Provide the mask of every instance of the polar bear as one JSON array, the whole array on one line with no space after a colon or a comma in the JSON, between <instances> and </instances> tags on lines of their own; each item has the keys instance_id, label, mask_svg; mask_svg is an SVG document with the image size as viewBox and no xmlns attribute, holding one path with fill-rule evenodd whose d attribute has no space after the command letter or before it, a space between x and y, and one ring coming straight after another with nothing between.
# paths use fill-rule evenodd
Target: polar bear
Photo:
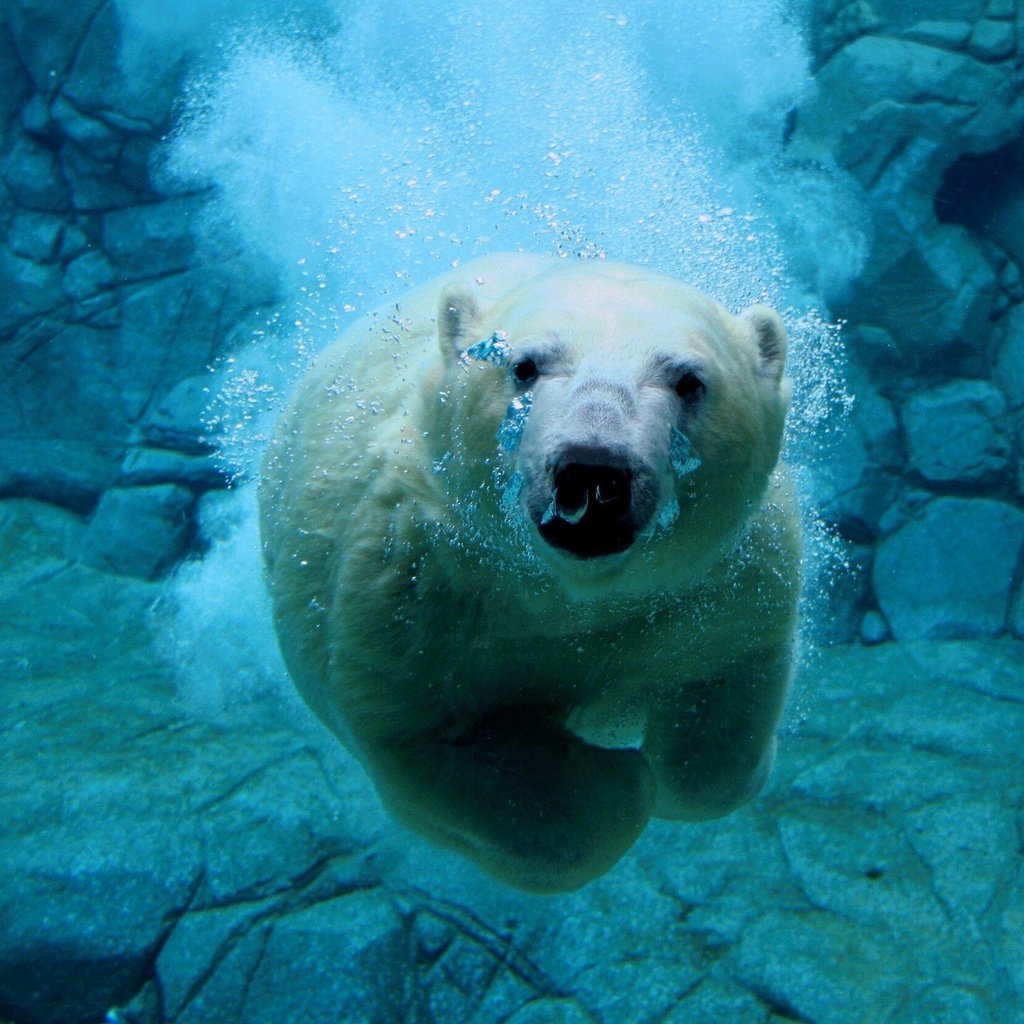
<instances>
[{"instance_id":1,"label":"polar bear","mask_svg":"<svg viewBox=\"0 0 1024 1024\"><path fill-rule=\"evenodd\" d=\"M308 704L362 762L384 803L399 821L463 855L508 884L538 892L571 891L609 869L640 835L650 817L692 820L720 816L754 796L769 773L793 655L800 554L799 518L779 455L789 392L783 369L787 335L776 312L756 305L735 316L692 287L639 266L505 254L475 260L360 321L320 355L283 415L266 455L261 479L261 530L278 637L290 672Z\"/></svg>"}]
</instances>

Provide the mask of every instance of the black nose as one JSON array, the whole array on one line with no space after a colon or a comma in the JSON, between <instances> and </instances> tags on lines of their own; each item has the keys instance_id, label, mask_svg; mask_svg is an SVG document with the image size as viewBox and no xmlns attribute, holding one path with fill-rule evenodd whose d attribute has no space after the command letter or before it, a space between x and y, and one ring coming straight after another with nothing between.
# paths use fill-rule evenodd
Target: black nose
<instances>
[{"instance_id":1,"label":"black nose","mask_svg":"<svg viewBox=\"0 0 1024 1024\"><path fill-rule=\"evenodd\" d=\"M563 452L553 470L551 502L539 525L540 533L548 543L584 559L619 552L629 547L635 538L635 528L630 515L633 474L625 459L613 450L597 447L574 446Z\"/></svg>"}]
</instances>

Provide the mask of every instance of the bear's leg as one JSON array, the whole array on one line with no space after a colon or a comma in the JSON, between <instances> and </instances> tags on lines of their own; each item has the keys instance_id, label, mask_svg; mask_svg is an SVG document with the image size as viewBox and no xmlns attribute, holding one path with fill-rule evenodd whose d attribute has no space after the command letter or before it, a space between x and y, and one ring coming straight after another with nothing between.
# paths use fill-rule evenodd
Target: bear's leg
<instances>
[{"instance_id":1,"label":"bear's leg","mask_svg":"<svg viewBox=\"0 0 1024 1024\"><path fill-rule=\"evenodd\" d=\"M547 709L515 707L492 714L455 736L432 736L376 748L367 762L384 800L398 820L459 851L503 881L532 891L549 892L574 890L609 869L635 841L649 820L654 800L654 777L644 755L638 750L606 749L589 745L562 727L561 716Z\"/></svg>"},{"instance_id":2,"label":"bear's leg","mask_svg":"<svg viewBox=\"0 0 1024 1024\"><path fill-rule=\"evenodd\" d=\"M720 817L754 797L766 782L774 760L775 733L789 683L791 655L789 644L748 659L729 673L686 688L685 697L672 706L656 708L644 744L657 780L658 794L654 813L656 817L691 820Z\"/></svg>"}]
</instances>

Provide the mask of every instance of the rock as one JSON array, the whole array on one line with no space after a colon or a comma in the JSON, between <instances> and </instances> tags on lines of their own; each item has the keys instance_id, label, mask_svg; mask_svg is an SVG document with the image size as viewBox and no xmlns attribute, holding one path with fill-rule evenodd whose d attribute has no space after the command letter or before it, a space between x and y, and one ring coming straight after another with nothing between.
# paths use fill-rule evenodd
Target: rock
<instances>
[{"instance_id":1,"label":"rock","mask_svg":"<svg viewBox=\"0 0 1024 1024\"><path fill-rule=\"evenodd\" d=\"M56 827L45 838L76 866L67 876L59 900L43 874L62 871L68 860L61 861L39 849L40 835L6 865L24 875L26 882L20 894L20 905L47 906L49 928L44 936L38 935L38 922L23 918L9 903L0 913L3 952L0 956L0 982L6 1007L16 1011L30 1008L31 1020L54 1022L100 1020L107 1009L124 1002L141 986L147 960L167 929L162 914L167 907L187 901L190 879L172 857L176 844L166 837L147 836L148 843L133 839L134 849L119 862L110 858L102 837L95 837L91 848L76 841L64 828ZM75 956L64 937L74 934L91 936L87 956Z\"/></svg>"},{"instance_id":2,"label":"rock","mask_svg":"<svg viewBox=\"0 0 1024 1024\"><path fill-rule=\"evenodd\" d=\"M896 502L889 506L879 523L879 529L883 535L891 534L911 520L919 518L923 510L931 500L935 497L934 493L924 488L911 485L900 491Z\"/></svg>"},{"instance_id":3,"label":"rock","mask_svg":"<svg viewBox=\"0 0 1024 1024\"><path fill-rule=\"evenodd\" d=\"M50 115L57 129L66 137L72 140L77 147L89 153L93 159L106 164L113 172L113 167L124 139L102 120L81 109L71 102L66 95L62 94L56 97L50 108Z\"/></svg>"},{"instance_id":4,"label":"rock","mask_svg":"<svg viewBox=\"0 0 1024 1024\"><path fill-rule=\"evenodd\" d=\"M642 961L621 961L617 959L593 964L572 979L573 991L584 1005L592 1008L606 1020L627 1020L634 1014L640 1020L662 1020L679 1001L681 992L692 990L702 978L703 972L688 948L689 943L681 944L664 955L652 950ZM620 907L618 915L626 913L625 907Z\"/></svg>"},{"instance_id":5,"label":"rock","mask_svg":"<svg viewBox=\"0 0 1024 1024\"><path fill-rule=\"evenodd\" d=\"M1001 1019L994 1016L990 1008L978 994L968 979L963 979L960 985L920 983L914 987L902 1008L907 1020L924 1021L947 1019L963 1024L988 1024ZM1017 1024L1011 1016L1009 1024Z\"/></svg>"},{"instance_id":6,"label":"rock","mask_svg":"<svg viewBox=\"0 0 1024 1024\"><path fill-rule=\"evenodd\" d=\"M344 868L359 844L350 840L337 808L354 805L326 776L281 707L269 731L253 721L231 741L212 723L184 717L172 683L148 647L147 611L159 594L152 585L78 568L29 576L19 571L19 587L0 590L4 608L0 652L6 678L22 681L17 697L4 690L2 796L6 810L0 845L5 866L22 877L19 899L0 898L0 981L5 1013L44 1024L95 1024L112 1007L128 1004L152 970L159 950L165 965L182 962L182 940L194 953L197 936L207 957L198 976L211 974L209 954L219 949L217 933L189 926L205 905L220 904L235 930L258 922L266 899L287 888L300 897L274 904L281 917L346 892L366 891L376 884L368 872ZM57 558L55 511L29 501L0 505L3 581L13 565L28 566L45 549ZM101 657L81 656L108 630L118 638ZM209 824L224 812L236 822L223 837L209 831ZM27 622L61 642L28 644ZM376 914L357 918L367 926L392 910L383 899ZM184 743L175 754L166 741L180 731ZM248 718L245 707L235 703L233 721ZM355 923L350 911L333 917L341 925ZM297 782L305 793L302 802L288 796ZM327 831L308 826L317 819L334 823ZM132 773L121 772L127 758L135 763ZM221 934L229 949L238 935ZM380 941L374 931L363 946Z\"/></svg>"},{"instance_id":7,"label":"rock","mask_svg":"<svg viewBox=\"0 0 1024 1024\"><path fill-rule=\"evenodd\" d=\"M942 928L944 917L943 905L930 890L926 873L921 870L915 850L897 827L873 820L871 813L847 807L842 812L846 827L841 833L834 831L823 837L817 812L813 811L802 821L799 812L786 813L779 821L780 834L794 880L814 906L873 930L881 930L897 921L909 932Z\"/></svg>"},{"instance_id":8,"label":"rock","mask_svg":"<svg viewBox=\"0 0 1024 1024\"><path fill-rule=\"evenodd\" d=\"M835 524L842 535L855 541L862 541L870 537L881 509L870 507L876 504L871 493L882 479L869 459L866 442L855 423L851 423L833 440L826 460L816 469L814 492L827 522Z\"/></svg>"},{"instance_id":9,"label":"rock","mask_svg":"<svg viewBox=\"0 0 1024 1024\"><path fill-rule=\"evenodd\" d=\"M864 615L861 622L859 634L862 643L870 646L884 642L889 636L888 626L880 614L875 609L870 609Z\"/></svg>"},{"instance_id":10,"label":"rock","mask_svg":"<svg viewBox=\"0 0 1024 1024\"><path fill-rule=\"evenodd\" d=\"M31 85L22 62L19 57L10 33L5 31L0 36L0 81L4 81L4 87L0 92L0 139L4 134L5 125L12 121L31 95Z\"/></svg>"},{"instance_id":11,"label":"rock","mask_svg":"<svg viewBox=\"0 0 1024 1024\"><path fill-rule=\"evenodd\" d=\"M1000 703L1024 704L1024 678L1012 656L1019 648L1017 644L1004 640L975 644L968 641L955 641L942 644L923 642L914 645L908 652L916 666L930 678L947 681L960 689L992 698L991 710L997 712ZM993 722L990 729L994 735L1001 736L1005 731L1005 727ZM970 739L968 734L963 749L970 750Z\"/></svg>"},{"instance_id":12,"label":"rock","mask_svg":"<svg viewBox=\"0 0 1024 1024\"><path fill-rule=\"evenodd\" d=\"M1024 276L1018 263L1011 258L1008 258L999 272L999 286L1001 290L1005 291L1014 303L1019 303L1024 297Z\"/></svg>"},{"instance_id":13,"label":"rock","mask_svg":"<svg viewBox=\"0 0 1024 1024\"><path fill-rule=\"evenodd\" d=\"M91 644L110 625L138 615L155 596L147 584L122 581L65 564L63 570L21 576L17 587L3 593L5 625L0 650L6 682L20 681L19 690L4 692L2 799L7 810L0 840L6 870L22 876L17 899L0 898L0 983L6 1015L45 1023L98 1021L111 1005L129 998L138 988L148 959L166 930L165 911L187 901L197 848L182 837L176 812L159 826L143 824L153 807L147 784L153 773L132 734L153 724L147 714L159 706L159 691L148 701L144 681L153 666L137 656L143 631L121 631L117 653L100 659ZM56 511L38 503L16 502L17 534L11 532L11 503L6 503L2 577L14 559L24 567L43 544L51 545L47 558L65 560L54 527ZM132 702L108 704L110 672L137 673ZM137 760L134 778L124 776L119 768L126 750ZM62 639L48 645L28 642L32 629ZM86 691L93 694L88 709L71 710ZM129 807L138 817L135 827L122 831ZM67 606L59 595L74 598ZM30 905L39 915L24 913Z\"/></svg>"},{"instance_id":14,"label":"rock","mask_svg":"<svg viewBox=\"0 0 1024 1024\"><path fill-rule=\"evenodd\" d=\"M34 580L45 577L67 566L75 558L85 526L80 517L71 512L48 503L27 499L0 500L0 547L6 554L0 579L0 593L5 600L13 598Z\"/></svg>"},{"instance_id":15,"label":"rock","mask_svg":"<svg viewBox=\"0 0 1024 1024\"><path fill-rule=\"evenodd\" d=\"M868 374L859 365L853 364L848 371L848 382L854 401L851 418L852 424L864 439L870 459L877 465L892 468L900 465L902 457L898 421L891 402L881 394Z\"/></svg>"},{"instance_id":16,"label":"rock","mask_svg":"<svg viewBox=\"0 0 1024 1024\"><path fill-rule=\"evenodd\" d=\"M768 1006L785 1019L811 1021L817 1024L841 1024L870 1018L869 1008L896 998L906 982L886 954L883 941L874 929L815 911L797 913L780 909L764 916L743 936L737 952L729 958L732 973L743 987L759 994Z\"/></svg>"},{"instance_id":17,"label":"rock","mask_svg":"<svg viewBox=\"0 0 1024 1024\"><path fill-rule=\"evenodd\" d=\"M836 0L832 4L816 6L808 10L807 14L816 37L814 51L820 60L826 60L838 50L860 36L877 32L885 26L870 0Z\"/></svg>"},{"instance_id":18,"label":"rock","mask_svg":"<svg viewBox=\"0 0 1024 1024\"><path fill-rule=\"evenodd\" d=\"M137 13L133 9L99 4L85 32L77 39L70 73L61 89L77 110L98 117L122 133L148 135L154 139L169 126L171 119L170 106L179 95L183 70L182 49L161 32L163 47L151 48L142 61L129 52L137 42L125 29L124 22ZM197 22L197 29L215 32L216 20L208 19ZM169 25L167 19L156 15L158 27ZM46 5L54 0L41 0Z\"/></svg>"},{"instance_id":19,"label":"rock","mask_svg":"<svg viewBox=\"0 0 1024 1024\"><path fill-rule=\"evenodd\" d=\"M52 439L44 437L34 439L12 439L0 446L0 496L31 497L83 514L91 513L103 492L113 485L118 475L118 464L124 455L124 445L107 446L101 441Z\"/></svg>"},{"instance_id":20,"label":"rock","mask_svg":"<svg viewBox=\"0 0 1024 1024\"><path fill-rule=\"evenodd\" d=\"M885 329L876 325L861 322L847 331L847 350L861 365L889 370L900 362L901 358L900 350L893 336Z\"/></svg>"},{"instance_id":21,"label":"rock","mask_svg":"<svg viewBox=\"0 0 1024 1024\"><path fill-rule=\"evenodd\" d=\"M1007 426L1007 407L1001 391L987 382L979 380L953 380L939 387L912 394L902 406L901 416L907 440L909 468L933 483L962 482L966 483L991 482L1006 474L1009 468L1012 449Z\"/></svg>"},{"instance_id":22,"label":"rock","mask_svg":"<svg viewBox=\"0 0 1024 1024\"><path fill-rule=\"evenodd\" d=\"M411 994L406 967L406 944L403 923L393 907L373 891L346 894L275 918L271 927L249 932L249 943L257 957L250 970L238 978L239 1018L252 1024L279 1024L283 1020L309 1024L335 1018L339 1009L351 1019L400 1021ZM182 1023L209 1019L187 1011L181 1018Z\"/></svg>"},{"instance_id":23,"label":"rock","mask_svg":"<svg viewBox=\"0 0 1024 1024\"><path fill-rule=\"evenodd\" d=\"M58 131L51 115L51 106L48 98L35 91L20 110L20 123L29 136L37 140L47 140L52 141L58 137Z\"/></svg>"},{"instance_id":24,"label":"rock","mask_svg":"<svg viewBox=\"0 0 1024 1024\"><path fill-rule=\"evenodd\" d=\"M858 723L852 728L859 742L866 744L876 743L896 751L901 744L915 744L934 751L942 757L957 763L971 757L976 748L977 740L973 730L984 728L1004 742L1009 726L1005 718L1000 718L998 705L990 700L972 713L973 698L964 691L964 681L953 681L961 685L948 686L947 700L939 708L922 699L919 692L898 697L889 709L887 718ZM917 776L921 769L903 769L891 758L890 770L895 770L906 786L913 784L933 792L936 803L950 799L958 792L952 777L945 779L943 784L934 789ZM872 791L873 801L891 788L876 781Z\"/></svg>"},{"instance_id":25,"label":"rock","mask_svg":"<svg viewBox=\"0 0 1024 1024\"><path fill-rule=\"evenodd\" d=\"M156 202L113 210L103 216L102 239L104 251L112 262L129 275L149 278L187 269L194 255L195 245L191 230L191 215L198 207L194 197L165 197Z\"/></svg>"},{"instance_id":26,"label":"rock","mask_svg":"<svg viewBox=\"0 0 1024 1024\"><path fill-rule=\"evenodd\" d=\"M135 205L152 196L152 191L147 185L141 192L133 182L126 181L113 173L110 165L90 152L69 143L61 148L61 169L67 181L72 205L78 211L99 214L110 209Z\"/></svg>"},{"instance_id":27,"label":"rock","mask_svg":"<svg viewBox=\"0 0 1024 1024\"><path fill-rule=\"evenodd\" d=\"M985 9L985 14L987 18L1013 21L1017 13L1016 4L1016 0L990 0Z\"/></svg>"},{"instance_id":28,"label":"rock","mask_svg":"<svg viewBox=\"0 0 1024 1024\"><path fill-rule=\"evenodd\" d=\"M16 204L23 209L45 212L59 212L67 209L70 196L54 151L20 133L0 166L0 172Z\"/></svg>"},{"instance_id":29,"label":"rock","mask_svg":"<svg viewBox=\"0 0 1024 1024\"><path fill-rule=\"evenodd\" d=\"M926 224L909 233L898 223L888 222L879 228L871 257L852 297L844 306L849 315L885 329L894 340L901 361L923 371L935 365L936 352L945 351L948 365L956 358L982 368L984 352L980 341L986 338L990 327L989 318L997 290L996 274L967 231L958 225Z\"/></svg>"},{"instance_id":30,"label":"rock","mask_svg":"<svg viewBox=\"0 0 1024 1024\"><path fill-rule=\"evenodd\" d=\"M83 254L92 245L88 236L78 223L65 223L60 245L59 255L61 259L68 262Z\"/></svg>"},{"instance_id":31,"label":"rock","mask_svg":"<svg viewBox=\"0 0 1024 1024\"><path fill-rule=\"evenodd\" d=\"M508 1024L593 1024L595 1018L584 1012L574 1001L562 999L540 999L525 1006L508 1019Z\"/></svg>"},{"instance_id":32,"label":"rock","mask_svg":"<svg viewBox=\"0 0 1024 1024\"><path fill-rule=\"evenodd\" d=\"M937 804L923 807L909 814L907 836L912 847L931 874L936 895L950 917L970 919L985 911L1014 874L1014 868L1003 859L1001 851L1014 841L1016 833L1015 817L1012 808L999 806L998 800L948 799Z\"/></svg>"},{"instance_id":33,"label":"rock","mask_svg":"<svg viewBox=\"0 0 1024 1024\"><path fill-rule=\"evenodd\" d=\"M425 969L421 973L422 1003L428 1020L443 1021L467 1020L476 1016L484 1020L504 1020L520 1011L529 1021L537 1011L547 1011L552 1014L551 1020L582 1021L591 1024L592 1018L567 1000L536 1000L538 988L528 966L525 973L502 971L496 964L494 947L489 945L485 936L466 927L466 921L457 921L455 928L445 920L442 909L436 913L422 907L413 909L418 940L423 938L422 927L425 921L447 924L448 932L443 948L418 946L420 950L432 949L421 962Z\"/></svg>"},{"instance_id":34,"label":"rock","mask_svg":"<svg viewBox=\"0 0 1024 1024\"><path fill-rule=\"evenodd\" d=\"M63 224L63 219L50 214L25 211L16 211L8 234L7 245L13 254L39 263L52 261L57 255Z\"/></svg>"},{"instance_id":35,"label":"rock","mask_svg":"<svg viewBox=\"0 0 1024 1024\"><path fill-rule=\"evenodd\" d=\"M987 18L979 21L974 25L968 44L968 50L971 55L981 60L991 62L1004 60L1014 53L1016 46L1015 25L1010 21L998 21Z\"/></svg>"},{"instance_id":36,"label":"rock","mask_svg":"<svg viewBox=\"0 0 1024 1024\"><path fill-rule=\"evenodd\" d=\"M954 50L959 50L965 47L972 34L972 24L961 21L919 21L901 33L903 38L928 45Z\"/></svg>"},{"instance_id":37,"label":"rock","mask_svg":"<svg viewBox=\"0 0 1024 1024\"><path fill-rule=\"evenodd\" d=\"M1006 967L1010 990L1015 993L1024 992L1024 910L1013 902L1003 910L997 934L1001 949L1006 951Z\"/></svg>"},{"instance_id":38,"label":"rock","mask_svg":"<svg viewBox=\"0 0 1024 1024\"><path fill-rule=\"evenodd\" d=\"M874 240L864 271L835 311L853 321L884 329L896 342L902 363L923 373L934 372L936 350L943 350L942 367L959 366L955 372L980 376L987 370L986 345L996 293L995 273L977 239L957 224L937 222L934 200L950 167L965 153L991 153L1016 138L1024 112L1024 96L1015 75L963 53L908 39L875 35L860 37L834 55L819 72L817 95L801 106L792 145L794 153L823 161L831 157L863 185L874 215ZM952 7L935 10L938 19L973 23L977 18Z\"/></svg>"},{"instance_id":39,"label":"rock","mask_svg":"<svg viewBox=\"0 0 1024 1024\"><path fill-rule=\"evenodd\" d=\"M39 263L31 258L20 257L6 248L0 247L0 333L9 334L26 325L35 326L34 321L54 311L63 301L60 269L58 265ZM0 388L5 385L0 379Z\"/></svg>"},{"instance_id":40,"label":"rock","mask_svg":"<svg viewBox=\"0 0 1024 1024\"><path fill-rule=\"evenodd\" d=\"M0 388L8 392L0 404L0 421L8 425L8 433L15 438L24 433L34 438L72 439L83 442L91 440L108 448L126 425L118 387L118 369L112 357L114 332L108 328L82 324L67 325L55 314L26 325L5 348L5 374L0 377ZM88 366L88 375L81 371Z\"/></svg>"},{"instance_id":41,"label":"rock","mask_svg":"<svg viewBox=\"0 0 1024 1024\"><path fill-rule=\"evenodd\" d=\"M194 455L208 453L215 448L216 439L204 422L208 410L215 397L212 375L202 374L181 380L164 396L142 426L143 436L149 443L158 447L171 448Z\"/></svg>"},{"instance_id":42,"label":"rock","mask_svg":"<svg viewBox=\"0 0 1024 1024\"><path fill-rule=\"evenodd\" d=\"M244 303L263 299L260 291L237 288L230 276L199 266L179 274L171 274L155 281L126 289L123 296L116 357L119 368L120 400L129 410L133 421L142 419L155 400L184 379L199 376L230 343L228 339L232 331L245 324L250 310ZM197 420L189 429L202 426Z\"/></svg>"},{"instance_id":43,"label":"rock","mask_svg":"<svg viewBox=\"0 0 1024 1024\"><path fill-rule=\"evenodd\" d=\"M1002 321L993 376L1006 398L1017 446L1018 492L1024 496L1024 305L1017 305Z\"/></svg>"},{"instance_id":44,"label":"rock","mask_svg":"<svg viewBox=\"0 0 1024 1024\"><path fill-rule=\"evenodd\" d=\"M94 5L84 4L69 7L58 0L11 0L5 11L11 35L14 39L21 62L28 72L37 92L46 94L52 91L55 80L69 69L75 45L85 34L90 20L95 14Z\"/></svg>"},{"instance_id":45,"label":"rock","mask_svg":"<svg viewBox=\"0 0 1024 1024\"><path fill-rule=\"evenodd\" d=\"M222 987L209 977L210 950L217 950L225 973L241 972L243 979L253 967L252 957L237 949L259 921L260 914L272 910L274 904L269 900L256 902L255 906L235 905L194 910L181 915L160 951L154 968L166 1018L177 1021L182 1012L191 1007L193 1016L207 1005L220 1003L220 1013L227 1001ZM257 930L257 936L264 937L266 928Z\"/></svg>"},{"instance_id":46,"label":"rock","mask_svg":"<svg viewBox=\"0 0 1024 1024\"><path fill-rule=\"evenodd\" d=\"M194 502L194 492L180 485L165 484L149 486L111 488L102 497L83 538L81 557L84 564L118 574L153 579L165 572L180 558L186 549L191 530L189 513Z\"/></svg>"},{"instance_id":47,"label":"rock","mask_svg":"<svg viewBox=\"0 0 1024 1024\"><path fill-rule=\"evenodd\" d=\"M1008 109L1018 101L1013 78L968 56L909 40L876 35L860 37L836 54L818 73L819 96L800 110L800 134L831 147L840 165L850 170L867 188L899 186L897 201L925 213L945 168L963 151L983 152L1009 140L1013 118ZM910 185L921 190L916 195L907 191ZM863 134L871 127L874 137Z\"/></svg>"},{"instance_id":48,"label":"rock","mask_svg":"<svg viewBox=\"0 0 1024 1024\"><path fill-rule=\"evenodd\" d=\"M82 300L109 290L117 278L116 272L102 251L93 249L70 262L66 268L63 281L65 293L74 300Z\"/></svg>"},{"instance_id":49,"label":"rock","mask_svg":"<svg viewBox=\"0 0 1024 1024\"><path fill-rule=\"evenodd\" d=\"M226 487L229 482L225 474L211 454L195 455L164 449L139 447L131 449L122 467L118 479L119 486L136 487L154 484L174 483L199 491Z\"/></svg>"},{"instance_id":50,"label":"rock","mask_svg":"<svg viewBox=\"0 0 1024 1024\"><path fill-rule=\"evenodd\" d=\"M1024 585L1019 589L1011 608L1009 627L1012 634L1020 639L1024 639Z\"/></svg>"},{"instance_id":51,"label":"rock","mask_svg":"<svg viewBox=\"0 0 1024 1024\"><path fill-rule=\"evenodd\" d=\"M758 1022L766 1020L767 1009L763 1001L754 994L736 986L709 976L691 993L686 996L663 1020L663 1024L724 1024L728 1022Z\"/></svg>"},{"instance_id":52,"label":"rock","mask_svg":"<svg viewBox=\"0 0 1024 1024\"><path fill-rule=\"evenodd\" d=\"M155 189L150 169L156 161L160 159L160 147L150 135L136 135L128 138L121 148L118 163L118 174L127 187L140 195L151 195Z\"/></svg>"},{"instance_id":53,"label":"rock","mask_svg":"<svg viewBox=\"0 0 1024 1024\"><path fill-rule=\"evenodd\" d=\"M879 544L872 576L878 604L897 640L927 638L996 636L1006 628L1010 590L1024 543L1024 512L1006 503L989 499L940 498L928 503L920 517L908 522Z\"/></svg>"},{"instance_id":54,"label":"rock","mask_svg":"<svg viewBox=\"0 0 1024 1024\"><path fill-rule=\"evenodd\" d=\"M991 260L1000 270L1001 299L1009 306L1021 302L1020 266L1024 264L1024 140L1013 140L1001 146L978 154L965 154L954 163L944 177L941 191L936 197L936 212L945 220L961 223L985 241Z\"/></svg>"}]
</instances>

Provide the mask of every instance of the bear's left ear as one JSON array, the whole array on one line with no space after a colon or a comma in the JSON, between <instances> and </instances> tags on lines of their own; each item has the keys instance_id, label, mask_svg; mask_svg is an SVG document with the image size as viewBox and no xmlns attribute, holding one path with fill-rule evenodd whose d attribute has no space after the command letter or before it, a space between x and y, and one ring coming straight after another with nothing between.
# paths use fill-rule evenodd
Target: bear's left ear
<instances>
[{"instance_id":1,"label":"bear's left ear","mask_svg":"<svg viewBox=\"0 0 1024 1024\"><path fill-rule=\"evenodd\" d=\"M777 312L769 307L760 304L751 306L739 313L739 318L751 332L758 348L762 373L776 383L780 382L783 372L787 348L787 334L782 321Z\"/></svg>"},{"instance_id":2,"label":"bear's left ear","mask_svg":"<svg viewBox=\"0 0 1024 1024\"><path fill-rule=\"evenodd\" d=\"M479 307L474 296L464 285L451 285L441 295L437 317L439 342L443 357L447 359L457 358L473 343L478 340L481 332Z\"/></svg>"}]
</instances>

